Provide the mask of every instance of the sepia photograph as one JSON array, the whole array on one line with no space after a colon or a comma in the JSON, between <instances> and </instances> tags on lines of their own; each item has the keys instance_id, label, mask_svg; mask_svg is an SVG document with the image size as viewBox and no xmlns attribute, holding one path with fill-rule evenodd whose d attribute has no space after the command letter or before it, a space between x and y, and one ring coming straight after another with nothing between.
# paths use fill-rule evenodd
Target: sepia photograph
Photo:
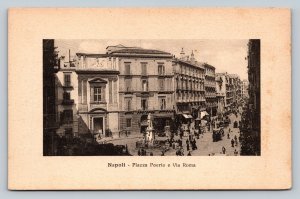
<instances>
[{"instance_id":1,"label":"sepia photograph","mask_svg":"<svg viewBox=\"0 0 300 199\"><path fill-rule=\"evenodd\" d=\"M292 187L291 127L291 10L284 8L39 8L14 8L9 11L8 64L8 114L8 187L12 190L165 190L288 189Z\"/></svg>"},{"instance_id":2,"label":"sepia photograph","mask_svg":"<svg viewBox=\"0 0 300 199\"><path fill-rule=\"evenodd\" d=\"M50 156L260 156L261 152L260 103L260 39L235 40L231 39L223 40L217 39L177 40L101 40L43 39L43 156Z\"/></svg>"}]
</instances>

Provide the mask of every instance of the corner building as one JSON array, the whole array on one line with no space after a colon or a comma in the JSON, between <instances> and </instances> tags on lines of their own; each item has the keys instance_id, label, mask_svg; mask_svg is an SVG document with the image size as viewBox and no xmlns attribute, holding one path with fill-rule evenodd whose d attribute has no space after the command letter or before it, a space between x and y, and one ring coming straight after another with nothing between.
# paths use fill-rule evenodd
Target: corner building
<instances>
[{"instance_id":1,"label":"corner building","mask_svg":"<svg viewBox=\"0 0 300 199\"><path fill-rule=\"evenodd\" d=\"M119 92L118 96L119 100L119 126L120 130L125 130L134 133L144 133L147 126L147 117L149 113L153 118L153 124L156 131L160 132L164 131L165 126L170 126L174 118L174 113L173 109L174 99L172 61L173 56L169 53L157 50L146 49L134 47L127 47L120 45L116 46L107 46L107 55L118 60L119 72Z\"/></svg>"},{"instance_id":2,"label":"corner building","mask_svg":"<svg viewBox=\"0 0 300 199\"><path fill-rule=\"evenodd\" d=\"M175 84L175 99L176 103L175 107L176 115L178 116L182 115L184 118L188 119L193 117L196 118L198 117L200 112L206 110L204 81L205 75L205 69L202 63L195 61L193 53L192 53L190 58L184 54L183 50L182 48L181 55L181 59L173 59L174 76Z\"/></svg>"}]
</instances>

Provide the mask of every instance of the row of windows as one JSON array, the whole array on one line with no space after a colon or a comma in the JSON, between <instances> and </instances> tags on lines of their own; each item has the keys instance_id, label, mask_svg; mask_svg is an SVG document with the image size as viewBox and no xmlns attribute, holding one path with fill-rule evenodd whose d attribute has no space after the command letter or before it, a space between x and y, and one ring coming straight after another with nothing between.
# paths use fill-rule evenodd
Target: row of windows
<instances>
[{"instance_id":1,"label":"row of windows","mask_svg":"<svg viewBox=\"0 0 300 199\"><path fill-rule=\"evenodd\" d=\"M177 93L177 99L180 100L196 100L200 101L201 100L205 100L205 95L200 93L179 93L181 92Z\"/></svg>"},{"instance_id":2,"label":"row of windows","mask_svg":"<svg viewBox=\"0 0 300 199\"><path fill-rule=\"evenodd\" d=\"M160 110L165 110L166 108L166 101L165 97L159 97L158 101ZM127 111L131 111L132 109L132 99L130 98L125 98L125 110ZM146 98L142 98L141 101L141 109L144 110L148 110L148 99Z\"/></svg>"},{"instance_id":3,"label":"row of windows","mask_svg":"<svg viewBox=\"0 0 300 199\"><path fill-rule=\"evenodd\" d=\"M164 64L158 64L158 69L157 67L158 73L158 75L165 75L165 68ZM142 61L141 66L141 75L147 75L147 63L143 63ZM125 63L125 75L131 75L131 63Z\"/></svg>"},{"instance_id":4,"label":"row of windows","mask_svg":"<svg viewBox=\"0 0 300 199\"><path fill-rule=\"evenodd\" d=\"M204 87L203 83L188 82L187 80L185 81L176 80L176 89L180 89L193 90L200 90L198 89L203 90L204 88Z\"/></svg>"},{"instance_id":5,"label":"row of windows","mask_svg":"<svg viewBox=\"0 0 300 199\"><path fill-rule=\"evenodd\" d=\"M196 77L200 77L204 78L204 71L197 69L195 69L195 68L182 65L180 65L180 74L183 74Z\"/></svg>"},{"instance_id":6,"label":"row of windows","mask_svg":"<svg viewBox=\"0 0 300 199\"><path fill-rule=\"evenodd\" d=\"M167 83L171 81L167 81L164 79L158 79L158 89L159 91L163 91L168 90L168 87L170 90L171 86ZM132 79L130 78L126 78L125 81L125 91L132 91L133 87L132 89ZM141 81L142 87L142 91L149 91L149 87L148 80L146 79L142 79Z\"/></svg>"}]
</instances>

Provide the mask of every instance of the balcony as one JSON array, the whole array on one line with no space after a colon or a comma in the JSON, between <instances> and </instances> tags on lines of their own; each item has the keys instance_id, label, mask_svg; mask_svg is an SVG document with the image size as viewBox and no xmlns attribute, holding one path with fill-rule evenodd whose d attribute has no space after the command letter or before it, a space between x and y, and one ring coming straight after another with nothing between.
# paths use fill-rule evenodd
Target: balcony
<instances>
[{"instance_id":1,"label":"balcony","mask_svg":"<svg viewBox=\"0 0 300 199\"><path fill-rule=\"evenodd\" d=\"M74 100L72 99L65 99L62 101L62 105L73 105L74 104Z\"/></svg>"},{"instance_id":2,"label":"balcony","mask_svg":"<svg viewBox=\"0 0 300 199\"><path fill-rule=\"evenodd\" d=\"M103 109L107 109L107 103L104 101L100 101L102 102L90 102L90 110L98 108Z\"/></svg>"},{"instance_id":3,"label":"balcony","mask_svg":"<svg viewBox=\"0 0 300 199\"><path fill-rule=\"evenodd\" d=\"M72 86L71 82L65 82L63 86L61 86L65 89L73 89L73 84Z\"/></svg>"}]
</instances>

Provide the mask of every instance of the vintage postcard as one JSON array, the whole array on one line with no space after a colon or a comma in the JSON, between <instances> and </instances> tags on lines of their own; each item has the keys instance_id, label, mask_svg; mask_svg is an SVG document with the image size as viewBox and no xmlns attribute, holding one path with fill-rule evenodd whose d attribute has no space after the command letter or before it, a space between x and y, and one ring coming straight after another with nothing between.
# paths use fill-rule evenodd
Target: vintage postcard
<instances>
[{"instance_id":1,"label":"vintage postcard","mask_svg":"<svg viewBox=\"0 0 300 199\"><path fill-rule=\"evenodd\" d=\"M289 9L203 8L151 8L79 9L71 8L45 9L15 8L9 10L9 163L8 188L14 190L192 190L215 189L291 189L291 14Z\"/></svg>"}]
</instances>

